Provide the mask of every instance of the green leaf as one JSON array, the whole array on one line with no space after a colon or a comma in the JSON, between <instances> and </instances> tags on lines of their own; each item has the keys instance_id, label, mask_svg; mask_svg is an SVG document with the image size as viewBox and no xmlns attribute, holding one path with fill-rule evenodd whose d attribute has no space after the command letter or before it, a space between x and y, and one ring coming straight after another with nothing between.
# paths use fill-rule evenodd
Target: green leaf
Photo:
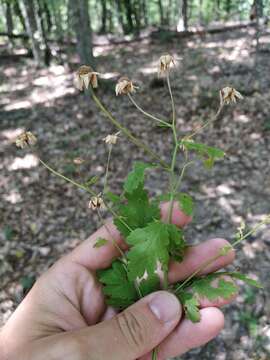
<instances>
[{"instance_id":1,"label":"green leaf","mask_svg":"<svg viewBox=\"0 0 270 360\"><path fill-rule=\"evenodd\" d=\"M184 309L187 318L193 322L194 323L195 323L200 321L199 302L196 297L192 294L188 292L182 290L177 293L177 295Z\"/></svg>"},{"instance_id":2,"label":"green leaf","mask_svg":"<svg viewBox=\"0 0 270 360\"><path fill-rule=\"evenodd\" d=\"M149 275L147 279L144 279L140 282L139 287L141 293L143 297L155 291L158 291L160 288L160 281L159 277L155 274L151 276L150 277Z\"/></svg>"},{"instance_id":3,"label":"green leaf","mask_svg":"<svg viewBox=\"0 0 270 360\"><path fill-rule=\"evenodd\" d=\"M211 300L215 300L219 298L229 299L236 294L238 289L236 285L231 281L227 281L226 279L222 278L223 274L215 273L214 274L210 274L200 279L196 279L191 286L192 291L199 297L204 297L211 301ZM215 283L214 280L218 280Z\"/></svg>"},{"instance_id":4,"label":"green leaf","mask_svg":"<svg viewBox=\"0 0 270 360\"><path fill-rule=\"evenodd\" d=\"M183 230L177 227L176 225L172 224L166 224L166 226L169 236L169 246L168 248L170 257L174 260L178 261L182 261L183 259L186 248L186 243L183 234Z\"/></svg>"},{"instance_id":5,"label":"green leaf","mask_svg":"<svg viewBox=\"0 0 270 360\"><path fill-rule=\"evenodd\" d=\"M180 146L187 150L195 151L203 161L204 164L206 168L212 168L214 164L215 160L224 158L225 154L226 153L222 150L215 147L211 147L206 145L202 143L197 143L191 140L183 140L180 142Z\"/></svg>"},{"instance_id":6,"label":"green leaf","mask_svg":"<svg viewBox=\"0 0 270 360\"><path fill-rule=\"evenodd\" d=\"M117 204L121 201L121 197L115 194L110 191L109 191L104 194L106 199L107 199L113 203L113 204Z\"/></svg>"},{"instance_id":7,"label":"green leaf","mask_svg":"<svg viewBox=\"0 0 270 360\"><path fill-rule=\"evenodd\" d=\"M126 270L123 263L116 259L113 263L111 268L104 270L99 271L97 275L98 275L99 281L104 285L103 292L107 298L107 304L114 306L118 308L125 308L133 303L138 300L137 292L133 282L128 281Z\"/></svg>"},{"instance_id":8,"label":"green leaf","mask_svg":"<svg viewBox=\"0 0 270 360\"><path fill-rule=\"evenodd\" d=\"M118 214L121 218L128 226L128 227L121 221L115 217L114 223L122 235L126 238L129 234L131 229L143 228L149 223L156 219L160 219L160 210L157 204L150 203L146 190L144 190L142 184L131 193L124 193L127 200L127 204L120 204L118 210Z\"/></svg>"},{"instance_id":9,"label":"green leaf","mask_svg":"<svg viewBox=\"0 0 270 360\"><path fill-rule=\"evenodd\" d=\"M95 248L99 248L107 244L108 240L102 238L98 238L96 242L93 246Z\"/></svg>"},{"instance_id":10,"label":"green leaf","mask_svg":"<svg viewBox=\"0 0 270 360\"><path fill-rule=\"evenodd\" d=\"M141 162L135 162L133 170L129 173L126 180L124 184L124 189L126 193L131 193L139 187L144 184L144 181L145 169L153 167L153 164L149 164Z\"/></svg>"},{"instance_id":11,"label":"green leaf","mask_svg":"<svg viewBox=\"0 0 270 360\"><path fill-rule=\"evenodd\" d=\"M169 259L169 253L168 248L170 243L170 239L166 224L158 221L148 224L145 228L135 230L130 233L126 240L131 247L127 254L128 262L127 269L128 267L128 278L134 281L137 277L141 278L146 272L150 277L154 274L159 261L162 265L162 269L167 271Z\"/></svg>"},{"instance_id":12,"label":"green leaf","mask_svg":"<svg viewBox=\"0 0 270 360\"><path fill-rule=\"evenodd\" d=\"M83 184L87 187L90 187L97 183L99 179L99 178L98 176L94 176L90 178Z\"/></svg>"},{"instance_id":13,"label":"green leaf","mask_svg":"<svg viewBox=\"0 0 270 360\"><path fill-rule=\"evenodd\" d=\"M238 272L229 272L225 274L242 281L246 283L251 286L253 286L259 288L263 288L262 284L261 284L257 281L253 279L252 279L245 275Z\"/></svg>"},{"instance_id":14,"label":"green leaf","mask_svg":"<svg viewBox=\"0 0 270 360\"><path fill-rule=\"evenodd\" d=\"M192 216L194 209L194 204L193 200L191 196L185 193L180 193L176 195L176 197L179 203L179 206L184 213L188 216Z\"/></svg>"}]
</instances>

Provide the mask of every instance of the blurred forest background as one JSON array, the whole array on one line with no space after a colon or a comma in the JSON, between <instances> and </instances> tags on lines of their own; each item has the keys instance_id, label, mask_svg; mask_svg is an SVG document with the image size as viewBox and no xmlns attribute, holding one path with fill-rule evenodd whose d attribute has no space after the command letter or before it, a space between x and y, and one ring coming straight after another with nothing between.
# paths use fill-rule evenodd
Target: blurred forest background
<instances>
[{"instance_id":1,"label":"blurred forest background","mask_svg":"<svg viewBox=\"0 0 270 360\"><path fill-rule=\"evenodd\" d=\"M167 130L156 126L143 117L125 97L115 97L114 89L117 79L122 75L127 75L139 85L135 100L147 111L169 118L171 110L165 83L156 77L159 55L170 53L178 60L173 73L172 85L176 103L178 130L183 136L213 115L219 104L218 91L225 86L233 86L244 95L244 101L226 108L221 119L207 132L198 135L198 140L225 149L227 158L207 173L200 165L188 172L182 187L195 198L197 204L194 222L186 229L188 243L197 243L211 237L224 237L232 241L236 228L244 221L251 227L270 212L270 163L270 0L0 0L0 269L0 325L4 323L31 287L36 278L61 256L85 239L99 225L98 218L87 207L89 199L83 192L58 179L39 166L37 156L26 150L18 151L14 145L14 138L25 130L31 130L38 138L38 150L40 157L64 174L79 181L84 181L91 176L104 174L107 154L102 138L115 130L99 112L92 101L73 87L73 73L82 64L90 64L102 74L98 94L117 118L165 159L169 159L172 144ZM225 360L270 360L270 285L269 281L270 241L270 229L264 228L255 236L249 238L239 252L233 267L259 279L266 288L259 291L242 286L236 302L225 308L226 326L219 337L202 348L196 349L185 355L182 359ZM111 189L118 193L133 160L146 158L143 153L121 136L119 143L113 149L110 177ZM150 176L148 184L151 194L157 195L168 186L165 175L157 173ZM85 161L79 165L73 160L79 157Z\"/></svg>"}]
</instances>

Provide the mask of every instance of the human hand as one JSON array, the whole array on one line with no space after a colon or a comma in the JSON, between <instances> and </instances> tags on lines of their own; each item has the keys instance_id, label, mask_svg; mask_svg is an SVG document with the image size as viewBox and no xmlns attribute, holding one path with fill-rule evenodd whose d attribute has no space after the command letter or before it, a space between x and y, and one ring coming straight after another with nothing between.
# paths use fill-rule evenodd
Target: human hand
<instances>
[{"instance_id":1,"label":"human hand","mask_svg":"<svg viewBox=\"0 0 270 360\"><path fill-rule=\"evenodd\" d=\"M96 280L95 271L109 267L113 259L120 255L112 242L112 238L117 241L122 250L126 250L127 246L112 223L101 228L70 253L55 263L36 283L0 332L0 358L7 360L46 360L50 359L81 360L118 360L151 359L151 350L158 345L158 360L183 354L190 349L204 344L216 336L223 327L224 322L223 313L217 308L229 302L222 299L214 303L201 299L201 321L195 324L183 317L180 303L174 295L164 291L160 291L147 296L118 315L115 310L106 306L100 283ZM185 258L181 263L170 263L169 282L175 282L185 279L207 260L215 255L228 243L224 239L213 239L187 250ZM203 274L215 271L231 263L235 255L231 251L228 255L221 257L203 270ZM183 226L192 220L182 213L175 204L172 219L173 223L178 226ZM99 237L109 240L105 246L98 248L92 247ZM161 211L163 220L167 218L168 204L164 204Z\"/></svg>"}]
</instances>

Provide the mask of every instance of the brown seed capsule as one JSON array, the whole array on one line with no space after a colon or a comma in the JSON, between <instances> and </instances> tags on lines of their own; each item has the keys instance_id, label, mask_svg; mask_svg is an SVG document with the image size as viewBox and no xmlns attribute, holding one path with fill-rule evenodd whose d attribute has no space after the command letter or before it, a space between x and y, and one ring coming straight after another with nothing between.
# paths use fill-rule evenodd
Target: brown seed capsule
<instances>
[{"instance_id":1,"label":"brown seed capsule","mask_svg":"<svg viewBox=\"0 0 270 360\"><path fill-rule=\"evenodd\" d=\"M74 83L76 88L80 90L88 89L90 84L93 88L97 88L98 84L97 75L99 75L99 73L95 72L91 67L91 66L82 65L78 70L75 75Z\"/></svg>"},{"instance_id":2,"label":"brown seed capsule","mask_svg":"<svg viewBox=\"0 0 270 360\"><path fill-rule=\"evenodd\" d=\"M132 93L136 91L137 87L135 87L132 81L127 77L121 77L116 85L115 90L117 96L120 95L125 95L129 93Z\"/></svg>"},{"instance_id":3,"label":"brown seed capsule","mask_svg":"<svg viewBox=\"0 0 270 360\"><path fill-rule=\"evenodd\" d=\"M15 142L16 146L22 148L22 149L28 146L30 147L36 144L37 140L36 136L35 136L30 132L29 131L21 134L16 138Z\"/></svg>"},{"instance_id":4,"label":"brown seed capsule","mask_svg":"<svg viewBox=\"0 0 270 360\"><path fill-rule=\"evenodd\" d=\"M239 92L235 89L231 87L225 87L221 90L220 91L220 103L221 105L225 104L236 103L239 98L239 100L243 99L243 97L240 92Z\"/></svg>"},{"instance_id":5,"label":"brown seed capsule","mask_svg":"<svg viewBox=\"0 0 270 360\"><path fill-rule=\"evenodd\" d=\"M93 210L100 209L102 210L106 208L103 200L101 196L100 195L99 193L97 196L93 196L90 200L88 207Z\"/></svg>"},{"instance_id":6,"label":"brown seed capsule","mask_svg":"<svg viewBox=\"0 0 270 360\"><path fill-rule=\"evenodd\" d=\"M175 65L175 61L173 57L169 54L164 54L166 55L162 55L159 60L158 71L159 76L164 75L165 75L170 71L170 67Z\"/></svg>"}]
</instances>

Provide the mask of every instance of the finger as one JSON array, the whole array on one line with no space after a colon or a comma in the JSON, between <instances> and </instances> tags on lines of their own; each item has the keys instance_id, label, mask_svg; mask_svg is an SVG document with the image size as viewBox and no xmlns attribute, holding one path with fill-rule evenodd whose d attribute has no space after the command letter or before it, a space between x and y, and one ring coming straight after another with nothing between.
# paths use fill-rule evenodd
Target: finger
<instances>
[{"instance_id":1,"label":"finger","mask_svg":"<svg viewBox=\"0 0 270 360\"><path fill-rule=\"evenodd\" d=\"M153 348L163 341L173 330L179 322L181 315L181 305L174 295L164 291L153 293L142 299L121 313L109 320L87 328L63 334L56 336L49 342L43 339L43 353L46 352L46 358L63 358L61 357L76 359L89 359L94 356L97 359L124 360L133 360L147 353Z\"/></svg>"},{"instance_id":2,"label":"finger","mask_svg":"<svg viewBox=\"0 0 270 360\"><path fill-rule=\"evenodd\" d=\"M216 308L213 307L200 310L201 318L200 322L196 323L192 323L189 319L184 319L177 327L160 345L158 349L158 360L164 360L168 358L178 356L192 349L203 345L208 342L212 339L217 336L224 326L224 317L221 311ZM141 359L146 360L151 359L150 354L149 354Z\"/></svg>"},{"instance_id":3,"label":"finger","mask_svg":"<svg viewBox=\"0 0 270 360\"><path fill-rule=\"evenodd\" d=\"M76 262L86 267L91 270L103 269L109 267L113 259L119 256L120 252L117 246L123 251L127 250L127 246L111 219L107 224L103 226L68 255L68 259ZM183 226L192 220L191 218L185 215L179 208L177 203L175 203L173 208L172 219L173 223L178 226ZM161 205L161 219L166 220L168 215L169 207L168 202ZM99 238L107 240L107 243L103 246L98 248L94 246Z\"/></svg>"},{"instance_id":4,"label":"finger","mask_svg":"<svg viewBox=\"0 0 270 360\"><path fill-rule=\"evenodd\" d=\"M117 315L117 313L116 309L110 306L108 306L106 310L101 319L101 323L103 321L109 320L115 316Z\"/></svg>"},{"instance_id":5,"label":"finger","mask_svg":"<svg viewBox=\"0 0 270 360\"><path fill-rule=\"evenodd\" d=\"M169 277L169 281L172 283L185 279L189 276L210 259L218 255L220 251L224 246L228 246L230 244L227 240L219 238L215 238L217 239L212 239L205 242L196 246L193 246L187 249L184 260L181 262L173 262L170 264ZM201 275L213 272L230 264L234 260L235 256L234 249L226 255L220 257L204 268L197 275Z\"/></svg>"}]
</instances>

